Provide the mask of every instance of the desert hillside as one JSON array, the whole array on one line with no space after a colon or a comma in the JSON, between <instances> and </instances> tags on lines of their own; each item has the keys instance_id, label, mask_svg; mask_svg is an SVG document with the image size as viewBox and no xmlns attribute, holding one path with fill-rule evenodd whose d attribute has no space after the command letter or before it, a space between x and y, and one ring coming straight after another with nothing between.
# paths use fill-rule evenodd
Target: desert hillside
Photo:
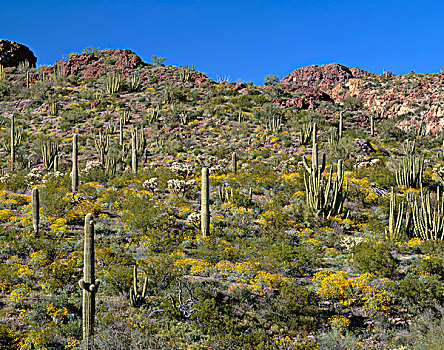
<instances>
[{"instance_id":1,"label":"desert hillside","mask_svg":"<svg viewBox=\"0 0 444 350\"><path fill-rule=\"evenodd\" d=\"M441 95L444 73L395 75L388 71L380 75L335 63L297 68L281 79L270 74L262 86L213 80L192 66L172 66L158 56L150 64L128 49L86 49L48 66L37 66L38 60L26 46L5 40L0 41L0 349L440 349L443 343L444 278L443 111Z\"/></svg>"}]
</instances>

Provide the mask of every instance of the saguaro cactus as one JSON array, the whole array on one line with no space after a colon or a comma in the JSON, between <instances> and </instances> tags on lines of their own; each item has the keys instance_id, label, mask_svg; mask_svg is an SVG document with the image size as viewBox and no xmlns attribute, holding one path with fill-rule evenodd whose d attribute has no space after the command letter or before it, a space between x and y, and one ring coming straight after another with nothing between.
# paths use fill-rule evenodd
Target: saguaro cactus
<instances>
[{"instance_id":1,"label":"saguaro cactus","mask_svg":"<svg viewBox=\"0 0 444 350\"><path fill-rule=\"evenodd\" d=\"M373 138L375 132L374 127L375 125L373 112L372 114L371 112L370 117L370 134Z\"/></svg>"},{"instance_id":2,"label":"saguaro cactus","mask_svg":"<svg viewBox=\"0 0 444 350\"><path fill-rule=\"evenodd\" d=\"M133 133L131 140L131 159L132 171L133 173L137 173L138 164L137 163L137 152L136 137L138 137L134 134Z\"/></svg>"},{"instance_id":3,"label":"saguaro cactus","mask_svg":"<svg viewBox=\"0 0 444 350\"><path fill-rule=\"evenodd\" d=\"M206 237L209 233L210 225L210 221L209 198L209 177L208 168L202 168L202 174L201 197L201 224L202 236Z\"/></svg>"},{"instance_id":4,"label":"saguaro cactus","mask_svg":"<svg viewBox=\"0 0 444 350\"><path fill-rule=\"evenodd\" d=\"M38 234L39 228L39 211L40 207L39 202L39 190L35 187L32 191L32 211L33 225L34 231L37 235Z\"/></svg>"},{"instance_id":5,"label":"saguaro cactus","mask_svg":"<svg viewBox=\"0 0 444 350\"><path fill-rule=\"evenodd\" d=\"M72 192L76 192L77 191L78 181L78 136L76 133L73 137L72 156Z\"/></svg>"},{"instance_id":6,"label":"saguaro cactus","mask_svg":"<svg viewBox=\"0 0 444 350\"><path fill-rule=\"evenodd\" d=\"M134 266L133 271L133 285L131 289L130 290L130 305L136 308L140 307L141 306L145 303L145 299L147 294L147 279L145 276L141 294L139 291L137 277L137 266Z\"/></svg>"},{"instance_id":7,"label":"saguaro cactus","mask_svg":"<svg viewBox=\"0 0 444 350\"><path fill-rule=\"evenodd\" d=\"M340 112L339 125L338 133L339 141L343 136L343 113L342 111Z\"/></svg>"},{"instance_id":8,"label":"saguaro cactus","mask_svg":"<svg viewBox=\"0 0 444 350\"><path fill-rule=\"evenodd\" d=\"M15 118L14 113L11 118L10 135L10 147L9 145L10 151L10 170L12 171L14 170L15 156L15 152L16 148L20 143L22 135L22 129L16 130L15 125Z\"/></svg>"},{"instance_id":9,"label":"saguaro cactus","mask_svg":"<svg viewBox=\"0 0 444 350\"><path fill-rule=\"evenodd\" d=\"M236 152L233 152L232 155L231 164L232 172L236 174L237 172L237 157Z\"/></svg>"},{"instance_id":10,"label":"saguaro cactus","mask_svg":"<svg viewBox=\"0 0 444 350\"><path fill-rule=\"evenodd\" d=\"M97 292L100 282L99 280L95 281L95 270L94 266L95 262L94 247L94 226L92 214L88 213L85 217L84 238L84 277L79 281L79 285L83 292L83 306L82 310L83 330L83 346L84 350L89 350L94 348L94 327L95 305L95 295Z\"/></svg>"}]
</instances>

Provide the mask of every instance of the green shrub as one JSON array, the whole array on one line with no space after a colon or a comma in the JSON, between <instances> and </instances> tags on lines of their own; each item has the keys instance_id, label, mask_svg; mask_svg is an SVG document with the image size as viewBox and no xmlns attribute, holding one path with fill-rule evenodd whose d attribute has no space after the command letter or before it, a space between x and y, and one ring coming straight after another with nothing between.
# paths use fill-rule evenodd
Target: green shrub
<instances>
[{"instance_id":1,"label":"green shrub","mask_svg":"<svg viewBox=\"0 0 444 350\"><path fill-rule=\"evenodd\" d=\"M423 309L433 307L436 302L442 303L444 300L443 291L444 293L444 288L441 282L434 276L419 276L410 274L399 283L399 295L402 299L402 302L410 309L416 312L422 311Z\"/></svg>"},{"instance_id":2,"label":"green shrub","mask_svg":"<svg viewBox=\"0 0 444 350\"><path fill-rule=\"evenodd\" d=\"M389 247L384 244L379 244L368 242L364 242L352 248L353 256L353 265L359 272L366 273L372 273L385 276L392 276L398 264L398 262L389 251Z\"/></svg>"}]
</instances>

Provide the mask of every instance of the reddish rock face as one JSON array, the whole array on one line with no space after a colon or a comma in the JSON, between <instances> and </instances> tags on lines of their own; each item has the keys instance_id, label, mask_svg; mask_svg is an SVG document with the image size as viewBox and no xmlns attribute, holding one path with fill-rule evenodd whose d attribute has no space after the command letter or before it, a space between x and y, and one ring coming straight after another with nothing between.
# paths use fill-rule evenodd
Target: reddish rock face
<instances>
[{"instance_id":1,"label":"reddish rock face","mask_svg":"<svg viewBox=\"0 0 444 350\"><path fill-rule=\"evenodd\" d=\"M109 55L118 58L113 65L115 70L120 70L123 76L128 76L131 72L134 69L139 65L143 64L141 58L130 50L114 49L102 50L97 56L91 53L88 54L84 53L80 55L76 54L72 54L67 61L59 61L58 63L62 68L63 75L67 76L72 75L78 75L83 78L96 78L98 77L107 71L107 65L105 55Z\"/></svg>"},{"instance_id":2,"label":"reddish rock face","mask_svg":"<svg viewBox=\"0 0 444 350\"><path fill-rule=\"evenodd\" d=\"M27 59L31 67L35 67L36 65L37 59L31 50L26 46L12 41L0 39L0 64L6 67L18 67L20 62L25 62Z\"/></svg>"},{"instance_id":3,"label":"reddish rock face","mask_svg":"<svg viewBox=\"0 0 444 350\"><path fill-rule=\"evenodd\" d=\"M313 65L296 69L281 80L282 84L323 89L327 89L337 84L337 83L346 81L352 78L358 78L366 75L371 74L358 68L350 68L337 63L330 63L332 64L320 65Z\"/></svg>"}]
</instances>

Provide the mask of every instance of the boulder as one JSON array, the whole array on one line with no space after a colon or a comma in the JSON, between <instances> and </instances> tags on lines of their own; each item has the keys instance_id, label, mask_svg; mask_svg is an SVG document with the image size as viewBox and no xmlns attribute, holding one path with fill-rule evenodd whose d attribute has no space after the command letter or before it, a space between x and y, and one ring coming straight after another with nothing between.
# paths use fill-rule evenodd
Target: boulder
<instances>
[{"instance_id":1,"label":"boulder","mask_svg":"<svg viewBox=\"0 0 444 350\"><path fill-rule=\"evenodd\" d=\"M32 67L36 66L37 59L32 51L26 46L13 41L5 40L0 39L0 64L6 67L18 67L21 62L25 62L27 60Z\"/></svg>"}]
</instances>

